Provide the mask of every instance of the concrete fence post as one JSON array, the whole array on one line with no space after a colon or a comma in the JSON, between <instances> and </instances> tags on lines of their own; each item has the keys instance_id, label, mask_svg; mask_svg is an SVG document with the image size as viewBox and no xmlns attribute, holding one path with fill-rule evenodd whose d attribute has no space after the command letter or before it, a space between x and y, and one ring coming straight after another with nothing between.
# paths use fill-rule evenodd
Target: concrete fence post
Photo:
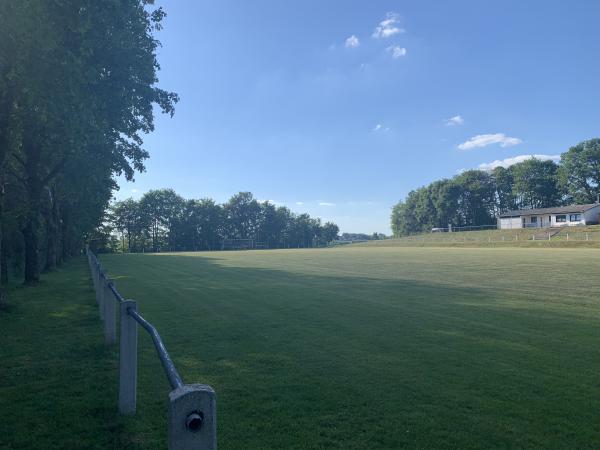
<instances>
[{"instance_id":1,"label":"concrete fence post","mask_svg":"<svg viewBox=\"0 0 600 450\"><path fill-rule=\"evenodd\" d=\"M94 270L95 280L94 285L96 296L96 301L98 305L99 303L99 293L100 273L100 266L98 262L96 261L94 265Z\"/></svg>"},{"instance_id":2,"label":"concrete fence post","mask_svg":"<svg viewBox=\"0 0 600 450\"><path fill-rule=\"evenodd\" d=\"M97 268L95 263L92 259L90 270L91 268L91 274L94 291L96 294L97 284ZM97 296L96 299L97 301Z\"/></svg>"},{"instance_id":3,"label":"concrete fence post","mask_svg":"<svg viewBox=\"0 0 600 450\"><path fill-rule=\"evenodd\" d=\"M116 342L116 299L113 294L110 287L114 285L114 281L107 279L105 281L105 288L103 297L104 311L104 326L105 344L110 345L114 345Z\"/></svg>"},{"instance_id":4,"label":"concrete fence post","mask_svg":"<svg viewBox=\"0 0 600 450\"><path fill-rule=\"evenodd\" d=\"M99 277L98 294L98 306L100 319L104 321L105 315L105 292L107 285L107 280L102 276Z\"/></svg>"},{"instance_id":5,"label":"concrete fence post","mask_svg":"<svg viewBox=\"0 0 600 450\"><path fill-rule=\"evenodd\" d=\"M131 300L126 300L120 304L120 339L119 362L119 412L124 415L134 415L136 411L137 371L137 342L138 328L137 323L133 317L128 314L128 309L137 310L135 301Z\"/></svg>"},{"instance_id":6,"label":"concrete fence post","mask_svg":"<svg viewBox=\"0 0 600 450\"><path fill-rule=\"evenodd\" d=\"M169 393L168 432L168 450L217 450L216 425L216 393L210 386L201 384L194 384L180 386Z\"/></svg>"}]
</instances>

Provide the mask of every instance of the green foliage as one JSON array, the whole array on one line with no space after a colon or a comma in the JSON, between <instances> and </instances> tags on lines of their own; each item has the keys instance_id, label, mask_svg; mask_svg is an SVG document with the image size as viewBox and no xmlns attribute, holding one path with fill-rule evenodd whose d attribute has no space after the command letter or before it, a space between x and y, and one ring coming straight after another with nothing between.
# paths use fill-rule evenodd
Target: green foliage
<instances>
[{"instance_id":1,"label":"green foliage","mask_svg":"<svg viewBox=\"0 0 600 450\"><path fill-rule=\"evenodd\" d=\"M250 192L240 192L232 197L223 207L226 220L226 232L229 238L245 239L256 236L258 230L260 219L260 206L257 200L255 200Z\"/></svg>"},{"instance_id":2,"label":"green foliage","mask_svg":"<svg viewBox=\"0 0 600 450\"><path fill-rule=\"evenodd\" d=\"M474 170L465 171L451 179L442 179L410 192L404 201L397 203L393 208L391 218L392 230L395 236L402 236L429 231L433 228L492 225L498 214L514 209L553 207L572 202L581 203L591 203L596 201L600 182L600 139L593 139L579 144L561 155L561 164L532 158L506 168L497 167L490 171Z\"/></svg>"},{"instance_id":3,"label":"green foliage","mask_svg":"<svg viewBox=\"0 0 600 450\"><path fill-rule=\"evenodd\" d=\"M320 219L311 218L308 214L297 215L284 207L277 207L269 202L259 203L250 192L241 192L235 195L224 205L219 205L211 199L185 200L170 189L148 191L138 202L131 199L115 203L111 209L112 224L120 236L122 250L127 252L162 251L189 251L221 249L223 239L251 239L265 248L304 247L323 246L336 239L339 232L338 226L330 222L322 225Z\"/></svg>"},{"instance_id":4,"label":"green foliage","mask_svg":"<svg viewBox=\"0 0 600 450\"><path fill-rule=\"evenodd\" d=\"M24 275L26 283L38 282L40 269L52 270L64 259L81 249L85 240L100 239L92 233L107 234L96 229L102 225L104 214L116 185L113 177L120 175L132 180L135 171L142 171L148 154L143 147L143 135L154 130L154 107L172 115L178 96L156 87L159 66L155 55L159 44L154 35L164 17L163 10L151 8L147 0L66 0L62 1L32 0L14 1L0 0L0 192L7 193L0 201L0 219L6 232L23 240ZM8 247L3 253L2 261L8 256Z\"/></svg>"},{"instance_id":5,"label":"green foliage","mask_svg":"<svg viewBox=\"0 0 600 450\"><path fill-rule=\"evenodd\" d=\"M521 208L540 208L556 206L562 204L563 198L559 189L557 176L558 166L552 161L543 161L533 158L511 166L514 181L513 186L513 193L516 199L517 205Z\"/></svg>"},{"instance_id":6,"label":"green foliage","mask_svg":"<svg viewBox=\"0 0 600 450\"><path fill-rule=\"evenodd\" d=\"M591 203L597 200L600 189L600 139L597 138L582 142L571 148L565 153L561 154L561 164L559 172L559 180L561 185L567 192L569 200L579 203Z\"/></svg>"}]
</instances>

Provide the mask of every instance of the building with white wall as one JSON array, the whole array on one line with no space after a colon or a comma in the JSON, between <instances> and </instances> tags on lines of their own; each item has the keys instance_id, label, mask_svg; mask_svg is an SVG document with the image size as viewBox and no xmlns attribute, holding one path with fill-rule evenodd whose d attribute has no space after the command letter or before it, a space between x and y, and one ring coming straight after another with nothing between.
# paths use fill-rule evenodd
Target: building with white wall
<instances>
[{"instance_id":1,"label":"building with white wall","mask_svg":"<svg viewBox=\"0 0 600 450\"><path fill-rule=\"evenodd\" d=\"M504 229L531 228L544 228L568 226L588 225L600 223L600 203L593 203L595 204L574 205L550 208L529 209L509 211L498 216L498 229Z\"/></svg>"}]
</instances>

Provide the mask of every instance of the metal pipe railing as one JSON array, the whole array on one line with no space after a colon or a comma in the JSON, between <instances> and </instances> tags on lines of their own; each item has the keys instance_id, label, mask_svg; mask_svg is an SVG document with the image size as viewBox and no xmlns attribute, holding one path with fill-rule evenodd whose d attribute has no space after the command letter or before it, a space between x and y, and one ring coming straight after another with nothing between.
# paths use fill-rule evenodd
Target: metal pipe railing
<instances>
[{"instance_id":1,"label":"metal pipe railing","mask_svg":"<svg viewBox=\"0 0 600 450\"><path fill-rule=\"evenodd\" d=\"M119 356L119 413L126 415L135 415L137 398L137 333L138 325L145 329L150 335L162 366L172 388L169 394L168 427L168 448L180 450L195 449L216 450L216 395L211 386L200 384L185 384L178 372L157 329L138 312L136 302L125 298L117 291L114 280L109 278L95 255L88 248L86 251L100 316L104 322L105 342L109 345L116 344L116 331L117 309L120 321Z\"/></svg>"},{"instance_id":2,"label":"metal pipe railing","mask_svg":"<svg viewBox=\"0 0 600 450\"><path fill-rule=\"evenodd\" d=\"M156 350L167 377L173 389L176 389L180 387L184 384L173 362L170 357L162 340L156 328L147 321L135 310L128 308L128 314L130 315L151 335Z\"/></svg>"}]
</instances>

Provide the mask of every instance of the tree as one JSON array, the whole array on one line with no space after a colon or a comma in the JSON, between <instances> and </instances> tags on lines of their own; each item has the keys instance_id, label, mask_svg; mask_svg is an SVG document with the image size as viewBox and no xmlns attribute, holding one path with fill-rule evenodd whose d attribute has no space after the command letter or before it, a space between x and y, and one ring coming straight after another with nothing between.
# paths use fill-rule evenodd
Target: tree
<instances>
[{"instance_id":1,"label":"tree","mask_svg":"<svg viewBox=\"0 0 600 450\"><path fill-rule=\"evenodd\" d=\"M559 182L561 186L566 192L568 196L568 200L577 203L592 203L596 201L600 192L600 139L597 138L581 142L572 147L566 152L561 155L561 165L559 171Z\"/></svg>"},{"instance_id":2,"label":"tree","mask_svg":"<svg viewBox=\"0 0 600 450\"><path fill-rule=\"evenodd\" d=\"M410 192L404 201L397 204L392 208L391 223L393 234L397 237L431 230L433 228L445 228L450 225L454 227L488 225L493 222L496 208L496 191L493 177L489 173L478 170L470 170L462 173L451 179L442 179Z\"/></svg>"},{"instance_id":3,"label":"tree","mask_svg":"<svg viewBox=\"0 0 600 450\"><path fill-rule=\"evenodd\" d=\"M422 224L417 217L415 205L416 191L411 191L408 195L405 201L400 201L393 207L391 217L391 226L394 236L397 237L409 235L417 232L422 231Z\"/></svg>"},{"instance_id":4,"label":"tree","mask_svg":"<svg viewBox=\"0 0 600 450\"><path fill-rule=\"evenodd\" d=\"M494 210L496 215L511 210L516 209L515 198L514 199L513 188L514 180L512 168L505 168L501 166L497 166L492 170L491 174L494 186L495 206Z\"/></svg>"},{"instance_id":5,"label":"tree","mask_svg":"<svg viewBox=\"0 0 600 450\"><path fill-rule=\"evenodd\" d=\"M158 64L156 58L157 41L153 35L165 15L160 8L153 11L146 8L148 1L140 0L97 2L90 0L65 0L61 2L30 0L15 2L4 0L0 5L0 17L6 18L6 28L0 26L0 41L10 43L13 52L8 72L0 69L0 89L13 94L8 104L12 123L10 129L16 140L14 158L18 165L16 177L23 185L27 211L21 225L25 244L25 283L36 283L39 278L40 235L45 227L53 238L57 235L55 220L61 209L61 196L53 195L50 209L45 204L53 191L58 192L73 185L68 176L59 181L65 169L74 159L96 163L83 165L91 170L94 187L103 193L113 189L112 175L124 174L130 180L136 170L143 170L143 160L149 156L143 148L141 134L153 131L153 106L158 105L164 112L172 113L177 97L156 87ZM98 208L86 210L97 215L79 223L99 223ZM107 198L94 197L93 203L106 206ZM56 242L45 242L49 249L55 248Z\"/></svg>"},{"instance_id":6,"label":"tree","mask_svg":"<svg viewBox=\"0 0 600 450\"><path fill-rule=\"evenodd\" d=\"M518 208L538 208L551 207L562 203L563 197L559 188L557 175L558 167L553 161L544 161L533 158L511 166L512 172L514 179L513 192Z\"/></svg>"},{"instance_id":7,"label":"tree","mask_svg":"<svg viewBox=\"0 0 600 450\"><path fill-rule=\"evenodd\" d=\"M168 247L169 250L171 242L170 237L177 223L181 220L179 215L183 209L184 200L171 189L162 189L158 190L151 190L143 195L139 203L141 223L145 224L151 239L153 252L158 252L162 249Z\"/></svg>"},{"instance_id":8,"label":"tree","mask_svg":"<svg viewBox=\"0 0 600 450\"><path fill-rule=\"evenodd\" d=\"M458 226L462 224L459 214L459 199L461 191L461 187L455 180L447 179L443 179L432 183L427 187L427 195L429 196L434 212L433 221L430 222L431 227L446 227L449 225Z\"/></svg>"},{"instance_id":9,"label":"tree","mask_svg":"<svg viewBox=\"0 0 600 450\"><path fill-rule=\"evenodd\" d=\"M259 204L250 192L239 192L230 199L223 207L225 219L225 225L228 236L235 239L256 239L259 228L261 208Z\"/></svg>"},{"instance_id":10,"label":"tree","mask_svg":"<svg viewBox=\"0 0 600 450\"><path fill-rule=\"evenodd\" d=\"M260 214L258 230L258 239L259 239L265 242L268 248L276 248L281 246L286 225L286 219L282 214L278 213L278 209L271 203L269 201L260 204Z\"/></svg>"},{"instance_id":11,"label":"tree","mask_svg":"<svg viewBox=\"0 0 600 450\"><path fill-rule=\"evenodd\" d=\"M169 233L169 239L172 249L179 250L212 250L218 247L221 238L223 225L222 220L222 208L211 199L202 199L200 200L185 200L181 214L175 214L176 221Z\"/></svg>"},{"instance_id":12,"label":"tree","mask_svg":"<svg viewBox=\"0 0 600 450\"><path fill-rule=\"evenodd\" d=\"M307 214L294 215L285 207L276 207L269 202L257 203L251 193L241 193L234 196L224 205L217 204L214 200L206 198L199 200L185 200L169 188L146 192L138 202L130 199L114 203L110 208L110 213L98 226L99 231L94 238L99 239L108 224L120 235L122 251L143 251L145 241L150 240L153 251L170 250L212 250L220 248L224 238L235 239L253 239L265 244L266 248L292 247L312 247L326 244L337 237L339 229L334 223L328 222L323 226L320 219L312 218Z\"/></svg>"},{"instance_id":13,"label":"tree","mask_svg":"<svg viewBox=\"0 0 600 450\"><path fill-rule=\"evenodd\" d=\"M486 172L479 170L470 170L462 173L454 178L453 182L459 187L458 204L457 214L461 225L466 226L475 226L488 225L494 221L495 190L491 176Z\"/></svg>"},{"instance_id":14,"label":"tree","mask_svg":"<svg viewBox=\"0 0 600 450\"><path fill-rule=\"evenodd\" d=\"M334 223L330 222L326 222L323 226L322 235L324 242L327 244L337 239L339 234L339 227Z\"/></svg>"},{"instance_id":15,"label":"tree","mask_svg":"<svg viewBox=\"0 0 600 450\"><path fill-rule=\"evenodd\" d=\"M135 237L139 234L140 228L140 212L139 203L131 198L117 202L111 206L111 213L114 227L122 236L122 248L124 252L126 248L128 252L132 252L132 241L135 246Z\"/></svg>"}]
</instances>

